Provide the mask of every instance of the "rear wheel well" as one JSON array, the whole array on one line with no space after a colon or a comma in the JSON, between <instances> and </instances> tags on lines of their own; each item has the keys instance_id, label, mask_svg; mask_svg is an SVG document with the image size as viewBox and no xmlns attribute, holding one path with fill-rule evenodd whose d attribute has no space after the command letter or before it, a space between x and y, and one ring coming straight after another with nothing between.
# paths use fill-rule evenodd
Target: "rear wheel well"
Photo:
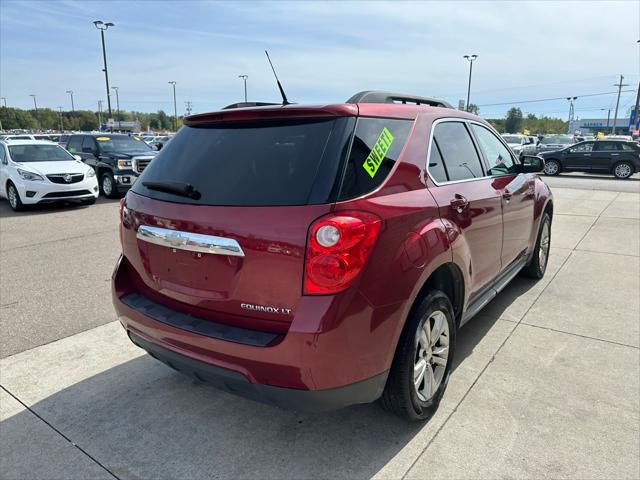
<instances>
[{"instance_id":1,"label":"rear wheel well","mask_svg":"<svg viewBox=\"0 0 640 480\"><path fill-rule=\"evenodd\" d=\"M613 172L615 170L616 166L620 164L620 163L624 163L629 164L632 170L632 173L635 173L637 170L633 162L629 160L622 159L613 163L612 167L611 168L611 172Z\"/></svg>"},{"instance_id":2,"label":"rear wheel well","mask_svg":"<svg viewBox=\"0 0 640 480\"><path fill-rule=\"evenodd\" d=\"M422 300L430 291L439 290L446 294L450 301L453 307L456 324L458 325L462 314L464 299L464 278L459 268L453 263L446 263L434 270L422 287L415 300L412 309L419 304Z\"/></svg>"},{"instance_id":3,"label":"rear wheel well","mask_svg":"<svg viewBox=\"0 0 640 480\"><path fill-rule=\"evenodd\" d=\"M553 203L554 202L550 201L545 205L544 212L542 213L548 213L551 219L553 218Z\"/></svg>"}]
</instances>

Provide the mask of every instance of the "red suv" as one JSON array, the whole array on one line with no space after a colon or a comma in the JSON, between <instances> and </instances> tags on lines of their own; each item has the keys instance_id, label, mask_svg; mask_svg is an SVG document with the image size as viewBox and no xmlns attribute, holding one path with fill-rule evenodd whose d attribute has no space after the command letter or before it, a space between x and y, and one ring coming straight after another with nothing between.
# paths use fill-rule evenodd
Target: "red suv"
<instances>
[{"instance_id":1,"label":"red suv","mask_svg":"<svg viewBox=\"0 0 640 480\"><path fill-rule=\"evenodd\" d=\"M131 340L158 360L183 373L238 395L297 410L327 410L380 399L384 407L411 419L425 419L434 411L446 388L454 356L456 332L520 272L537 279L544 275L548 257L553 206L551 192L537 174L545 165L540 157L517 158L491 126L474 115L456 110L439 100L377 92L360 92L343 104L315 106L291 105L232 109L189 117L177 135L146 168L122 202L120 235L123 251L113 275L113 300L119 317Z\"/></svg>"}]
</instances>

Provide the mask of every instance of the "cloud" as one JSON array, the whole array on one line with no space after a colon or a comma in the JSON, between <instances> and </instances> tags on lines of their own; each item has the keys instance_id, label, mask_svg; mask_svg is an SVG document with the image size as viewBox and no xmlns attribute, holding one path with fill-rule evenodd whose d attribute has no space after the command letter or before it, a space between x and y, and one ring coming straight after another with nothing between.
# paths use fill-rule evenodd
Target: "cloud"
<instances>
[{"instance_id":1,"label":"cloud","mask_svg":"<svg viewBox=\"0 0 640 480\"><path fill-rule=\"evenodd\" d=\"M111 81L120 87L122 108L147 111L171 108L169 80L177 80L179 101L192 100L197 111L210 110L241 99L242 85L237 74L249 74L249 96L254 99L273 100L279 98L263 50L269 49L290 98L303 102L341 102L358 90L377 88L440 96L454 104L466 95L468 64L461 56L469 52L480 55L474 66L472 101L479 104L612 91L619 72L635 87L640 77L637 39L639 35L638 2L265 2L112 2L2 2L0 89L11 105L29 106L29 93L38 93L39 105L67 105L66 89L73 88L78 104L90 106L105 97L98 33L90 22L99 18L117 25L106 33ZM578 99L576 110L593 115L612 101L609 96ZM564 111L566 100L527 105L525 110L537 113ZM507 107L481 108L483 114L501 115Z\"/></svg>"}]
</instances>

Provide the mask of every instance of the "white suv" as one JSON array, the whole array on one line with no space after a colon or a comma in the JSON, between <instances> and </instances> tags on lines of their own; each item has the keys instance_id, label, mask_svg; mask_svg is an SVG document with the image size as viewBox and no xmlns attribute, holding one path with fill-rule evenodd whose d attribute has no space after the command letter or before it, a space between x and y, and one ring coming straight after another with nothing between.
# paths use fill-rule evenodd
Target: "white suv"
<instances>
[{"instance_id":1,"label":"white suv","mask_svg":"<svg viewBox=\"0 0 640 480\"><path fill-rule=\"evenodd\" d=\"M99 194L95 171L55 143L37 140L2 140L0 144L0 197L8 199L12 209L18 211L28 204L48 203L60 201L77 201L83 204L94 204Z\"/></svg>"}]
</instances>

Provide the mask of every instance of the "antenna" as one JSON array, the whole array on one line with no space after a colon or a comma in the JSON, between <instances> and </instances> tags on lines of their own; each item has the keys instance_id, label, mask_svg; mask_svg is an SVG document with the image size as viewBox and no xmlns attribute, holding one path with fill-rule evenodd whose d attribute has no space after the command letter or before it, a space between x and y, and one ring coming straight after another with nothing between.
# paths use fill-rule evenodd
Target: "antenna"
<instances>
[{"instance_id":1,"label":"antenna","mask_svg":"<svg viewBox=\"0 0 640 480\"><path fill-rule=\"evenodd\" d=\"M292 103L288 101L288 100L281 84L278 78L275 70L273 65L271 61L267 50L264 50L272 70L276 79L278 87L282 97L282 105L288 105Z\"/></svg>"}]
</instances>

